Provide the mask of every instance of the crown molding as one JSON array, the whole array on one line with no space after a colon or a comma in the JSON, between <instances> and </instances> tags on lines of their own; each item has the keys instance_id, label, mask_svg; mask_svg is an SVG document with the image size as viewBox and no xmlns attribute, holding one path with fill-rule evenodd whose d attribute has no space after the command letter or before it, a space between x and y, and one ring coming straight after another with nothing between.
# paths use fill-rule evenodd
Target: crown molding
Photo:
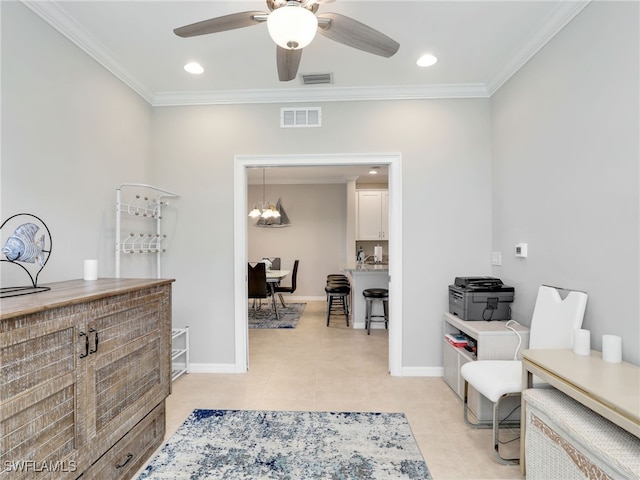
<instances>
[{"instance_id":1,"label":"crown molding","mask_svg":"<svg viewBox=\"0 0 640 480\"><path fill-rule=\"evenodd\" d=\"M87 31L63 10L58 5L56 1L45 1L23 0L21 2L61 33L73 43L132 89L151 105L154 94L136 78L132 76L121 66L112 52L105 48Z\"/></svg>"},{"instance_id":2,"label":"crown molding","mask_svg":"<svg viewBox=\"0 0 640 480\"><path fill-rule=\"evenodd\" d=\"M368 87L321 87L282 89L268 89L233 91L167 92L152 92L137 78L133 76L118 62L116 57L112 52L105 48L87 31L53 1L21 0L24 4L138 94L152 106L182 106L230 104L289 103L350 101L401 100L430 99L475 98L489 98L539 51L583 9L589 4L591 0L575 0L561 2L547 17L529 41L518 50L489 80L486 84L468 84Z\"/></svg>"},{"instance_id":3,"label":"crown molding","mask_svg":"<svg viewBox=\"0 0 640 480\"><path fill-rule=\"evenodd\" d=\"M519 48L518 52L497 71L490 79L486 85L490 97L533 57L558 33L577 15L592 1L590 0L573 0L560 3L557 6L544 20L541 26L532 36L526 44Z\"/></svg>"},{"instance_id":4,"label":"crown molding","mask_svg":"<svg viewBox=\"0 0 640 480\"><path fill-rule=\"evenodd\" d=\"M225 104L291 103L314 102L397 100L489 97L486 87L480 84L468 85L433 85L402 87L315 87L308 89L298 88L294 89L225 91L213 92L209 91L197 92L166 92L155 95L151 104L155 106L175 106Z\"/></svg>"}]
</instances>

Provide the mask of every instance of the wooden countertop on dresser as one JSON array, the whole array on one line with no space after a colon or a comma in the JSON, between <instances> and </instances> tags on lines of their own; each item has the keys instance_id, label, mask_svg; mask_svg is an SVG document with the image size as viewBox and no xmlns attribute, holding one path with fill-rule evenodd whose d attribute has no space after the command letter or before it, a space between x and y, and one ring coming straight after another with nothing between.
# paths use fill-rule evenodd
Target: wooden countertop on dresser
<instances>
[{"instance_id":1,"label":"wooden countertop on dresser","mask_svg":"<svg viewBox=\"0 0 640 480\"><path fill-rule=\"evenodd\" d=\"M40 311L82 303L87 301L116 295L140 289L172 283L175 279L132 279L102 278L92 281L86 281L81 279L44 284L52 290L31 294L4 298L0 300L0 319L4 320L14 317L36 313Z\"/></svg>"}]
</instances>

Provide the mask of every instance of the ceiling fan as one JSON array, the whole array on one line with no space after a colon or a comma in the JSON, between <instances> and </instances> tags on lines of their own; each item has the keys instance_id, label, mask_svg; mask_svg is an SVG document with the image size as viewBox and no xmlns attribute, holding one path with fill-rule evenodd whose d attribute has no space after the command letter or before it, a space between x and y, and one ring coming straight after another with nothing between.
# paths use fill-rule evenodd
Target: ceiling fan
<instances>
[{"instance_id":1,"label":"ceiling fan","mask_svg":"<svg viewBox=\"0 0 640 480\"><path fill-rule=\"evenodd\" d=\"M399 48L399 43L380 32L343 14L333 13L316 14L320 3L329 3L334 0L266 0L269 13L254 11L241 12L213 18L177 28L173 30L175 34L183 38L221 32L250 26L266 22L270 35L277 45L276 55L279 81L290 81L296 77L302 54L302 49L313 40L316 31L332 40L363 51L388 58L395 54Z\"/></svg>"}]
</instances>

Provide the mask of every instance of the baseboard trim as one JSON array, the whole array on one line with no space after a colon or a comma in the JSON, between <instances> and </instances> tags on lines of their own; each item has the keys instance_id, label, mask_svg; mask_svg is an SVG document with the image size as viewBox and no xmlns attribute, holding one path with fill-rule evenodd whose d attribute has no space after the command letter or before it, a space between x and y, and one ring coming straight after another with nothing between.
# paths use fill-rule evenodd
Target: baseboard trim
<instances>
[{"instance_id":1,"label":"baseboard trim","mask_svg":"<svg viewBox=\"0 0 640 480\"><path fill-rule=\"evenodd\" d=\"M287 295L283 295L285 302L297 303L309 301L326 301L326 296L301 296Z\"/></svg>"},{"instance_id":2,"label":"baseboard trim","mask_svg":"<svg viewBox=\"0 0 640 480\"><path fill-rule=\"evenodd\" d=\"M231 364L212 364L190 363L189 373L220 373L224 374L245 373L244 371L238 371L235 365ZM412 377L443 377L444 373L444 367L403 367L402 370L401 376Z\"/></svg>"},{"instance_id":3,"label":"baseboard trim","mask_svg":"<svg viewBox=\"0 0 640 480\"><path fill-rule=\"evenodd\" d=\"M386 329L385 325L379 322L373 322L371 326L372 331L373 330L378 329ZM353 328L356 329L365 329L366 327L366 323L364 322L357 322L353 323ZM341 317L336 317L339 318Z\"/></svg>"},{"instance_id":4,"label":"baseboard trim","mask_svg":"<svg viewBox=\"0 0 640 480\"><path fill-rule=\"evenodd\" d=\"M408 377L412 376L421 377L444 377L444 367L402 367L402 376L406 376Z\"/></svg>"},{"instance_id":5,"label":"baseboard trim","mask_svg":"<svg viewBox=\"0 0 640 480\"><path fill-rule=\"evenodd\" d=\"M245 373L247 372L237 370L236 365L232 364L217 364L195 363L190 363L189 368L189 373L222 373L226 374L233 373Z\"/></svg>"},{"instance_id":6,"label":"baseboard trim","mask_svg":"<svg viewBox=\"0 0 640 480\"><path fill-rule=\"evenodd\" d=\"M220 373L224 374L245 373L245 372L237 370L235 365L231 364L217 364L195 363L190 363L189 373ZM401 376L412 377L444 377L444 367L403 367L402 369Z\"/></svg>"}]
</instances>

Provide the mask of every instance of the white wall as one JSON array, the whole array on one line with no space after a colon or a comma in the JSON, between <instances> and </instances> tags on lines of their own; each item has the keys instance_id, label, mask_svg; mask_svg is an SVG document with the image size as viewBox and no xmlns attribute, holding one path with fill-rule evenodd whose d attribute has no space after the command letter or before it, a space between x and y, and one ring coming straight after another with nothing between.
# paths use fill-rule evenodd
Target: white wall
<instances>
[{"instance_id":1,"label":"white wall","mask_svg":"<svg viewBox=\"0 0 640 480\"><path fill-rule=\"evenodd\" d=\"M101 263L100 276L113 275L114 188L122 182L152 183L182 195L174 203L175 215L166 223L171 241L163 270L164 276L175 278L173 304L175 324L192 326L192 362L224 368L234 361L233 223L234 159L236 155L366 153L401 152L403 163L403 337L403 367L416 372L441 367L442 312L448 308L447 287L457 275L488 274L491 243L491 164L489 99L478 99L323 103L323 128L279 129L279 105L237 105L149 108L144 102L20 3L2 2L2 217L19 210L37 211L48 223L58 247L41 279L48 281L80 278L82 259L97 256Z\"/></svg>"},{"instance_id":2,"label":"white wall","mask_svg":"<svg viewBox=\"0 0 640 480\"><path fill-rule=\"evenodd\" d=\"M447 309L447 286L455 276L490 274L489 251L502 250L504 265L493 269L493 274L516 286L515 316L524 322L530 315L537 285L548 283L587 290L590 295L585 326L593 331L596 349L602 332L624 335L624 359L638 362L639 295L638 106L638 4L634 2L593 2L490 100L485 99L324 103L322 129L279 129L279 105L253 105L152 108L20 3L2 2L2 219L21 211L36 213L48 222L57 247L40 280L47 282L80 277L83 258L99 257L101 277L113 275L114 188L125 181L153 183L181 194L167 228L172 239L163 274L174 279L174 323L192 326L192 360L196 363L225 366L234 361L233 238L234 155L401 152L403 160L403 204L404 368L441 367L441 312ZM509 254L516 242L529 241L530 258L518 261Z\"/></svg>"},{"instance_id":3,"label":"white wall","mask_svg":"<svg viewBox=\"0 0 640 480\"><path fill-rule=\"evenodd\" d=\"M629 339L639 339L639 235L638 4L631 2L593 2L491 99L382 102L343 102L322 104L324 125L321 129L279 129L279 105L255 105L152 108L20 3L2 2L2 218L23 211L40 215L49 225L57 247L40 280L46 282L80 277L83 258L98 257L101 277L113 275L114 188L122 182L150 182L181 194L167 228L171 242L164 269L165 276L174 277L174 315L176 324L189 324L193 329L193 362L224 366L233 361L233 157L239 155L401 152L403 157L404 367L416 369L441 366L441 312L447 309L446 287L456 276L492 273L516 287L515 317L524 322L531 314L537 285L547 283L586 290L591 294L584 326L593 331L594 347L599 349L601 333L614 333ZM522 261L510 255L515 242L528 241L531 257ZM624 359L640 364L633 340L623 342ZM502 250L504 265L490 269L489 251Z\"/></svg>"},{"instance_id":4,"label":"white wall","mask_svg":"<svg viewBox=\"0 0 640 480\"><path fill-rule=\"evenodd\" d=\"M639 307L640 277L639 140L640 71L639 4L635 2L592 2L532 60L492 97L493 191L493 250L502 251L503 266L494 268L493 273L516 287L513 317L529 325L538 285L547 284L587 291L589 295L584 327L592 331L592 349L601 350L601 334L615 334L623 337L623 359L640 365L640 311ZM530 256L526 259L514 258L513 249L517 242L528 242Z\"/></svg>"},{"instance_id":5,"label":"white wall","mask_svg":"<svg viewBox=\"0 0 640 480\"><path fill-rule=\"evenodd\" d=\"M235 155L266 155L402 152L403 169L404 344L403 366L419 368L441 367L442 312L448 308L447 287L456 275L489 274L491 193L489 100L480 99L385 102L340 102L323 104L323 127L310 129L280 129L279 124L280 105L238 105L158 108L154 110L154 182L181 194L176 230L170 254L166 258L165 273L178 279L174 285L174 320L193 327L192 359L195 363L226 365L234 360L233 251L233 160ZM295 223L296 214L285 204Z\"/></svg>"},{"instance_id":6,"label":"white wall","mask_svg":"<svg viewBox=\"0 0 640 480\"><path fill-rule=\"evenodd\" d=\"M300 259L295 296L325 298L326 276L331 273L339 273L340 266L344 265L347 208L346 203L346 184L318 184L281 185L266 185L266 199L275 203L281 197L283 206L291 221L291 226L279 228L269 228L255 227L255 220L247 217L248 258L253 261L257 261L264 257L281 256L281 269L292 270L294 261ZM262 201L263 187L255 185L248 188L248 205L252 206L256 201ZM286 286L290 286L291 278L287 277L282 283Z\"/></svg>"},{"instance_id":7,"label":"white wall","mask_svg":"<svg viewBox=\"0 0 640 480\"><path fill-rule=\"evenodd\" d=\"M53 252L38 280L42 283L82 277L84 258L99 259L99 275L105 277L114 275L115 187L126 181L144 182L148 180L151 146L151 107L136 94L19 2L0 2L2 46L2 86L1 215L2 221L14 214L25 212L39 216L49 227L53 240ZM16 268L2 261L3 286L14 285ZM21 274L17 284L29 284L27 277Z\"/></svg>"}]
</instances>

